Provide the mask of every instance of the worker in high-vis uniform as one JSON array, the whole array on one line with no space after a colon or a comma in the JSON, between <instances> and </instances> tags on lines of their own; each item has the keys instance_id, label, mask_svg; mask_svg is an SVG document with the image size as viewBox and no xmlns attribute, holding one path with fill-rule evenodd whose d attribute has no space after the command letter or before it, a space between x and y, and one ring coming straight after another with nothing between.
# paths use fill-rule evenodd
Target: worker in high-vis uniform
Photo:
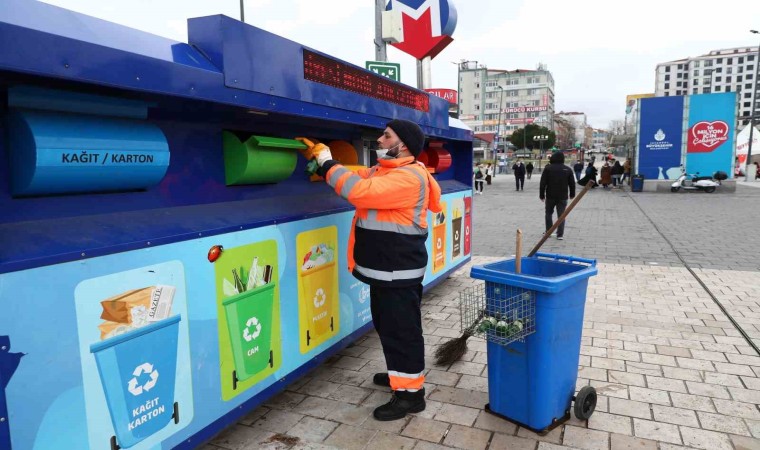
<instances>
[{"instance_id":1,"label":"worker in high-vis uniform","mask_svg":"<svg viewBox=\"0 0 760 450\"><path fill-rule=\"evenodd\" d=\"M396 119L388 123L383 133L378 139L378 164L370 168L353 172L332 159L329 147L300 138L316 157L320 167L318 172L336 192L356 207L348 248L348 268L356 278L370 285L371 312L374 324L381 341L388 372L375 374L373 383L392 388L393 395L390 401L374 410L374 418L383 421L395 420L425 409L424 370L424 346L421 319L422 282L428 262L426 243L428 232L427 215L429 210L435 213L441 211L441 189L423 164L415 160L423 148L425 137L420 127L414 122Z\"/></svg>"}]
</instances>

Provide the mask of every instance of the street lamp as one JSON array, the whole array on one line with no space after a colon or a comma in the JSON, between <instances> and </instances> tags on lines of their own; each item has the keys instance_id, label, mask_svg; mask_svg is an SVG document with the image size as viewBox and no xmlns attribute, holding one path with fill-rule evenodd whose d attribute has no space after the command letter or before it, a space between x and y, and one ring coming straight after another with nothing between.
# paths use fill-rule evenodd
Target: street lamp
<instances>
[{"instance_id":1,"label":"street lamp","mask_svg":"<svg viewBox=\"0 0 760 450\"><path fill-rule=\"evenodd\" d=\"M535 141L539 141L540 143L540 150L538 166L539 171L540 173L541 167L541 161L543 157L543 142L549 139L549 135L537 135L533 137L534 142Z\"/></svg>"},{"instance_id":2,"label":"street lamp","mask_svg":"<svg viewBox=\"0 0 760 450\"><path fill-rule=\"evenodd\" d=\"M755 80L754 78L753 103L750 113L750 121L749 125L750 127L748 151L745 169L745 182L749 180L749 173L751 161L754 125L755 121L757 106L760 102L760 99L758 95L758 87L760 84L759 76L760 78L760 45L759 43L755 63L756 67ZM750 30L751 33L756 34L760 34L760 31L756 30Z\"/></svg>"}]
</instances>

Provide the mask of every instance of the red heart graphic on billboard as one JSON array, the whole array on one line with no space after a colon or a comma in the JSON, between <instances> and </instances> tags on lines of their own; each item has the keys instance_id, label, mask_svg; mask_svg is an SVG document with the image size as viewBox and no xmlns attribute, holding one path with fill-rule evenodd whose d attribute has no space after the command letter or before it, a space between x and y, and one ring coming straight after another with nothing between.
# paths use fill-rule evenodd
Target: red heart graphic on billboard
<instances>
[{"instance_id":1,"label":"red heart graphic on billboard","mask_svg":"<svg viewBox=\"0 0 760 450\"><path fill-rule=\"evenodd\" d=\"M711 122L701 121L694 124L689 130L689 136L687 144L687 153L699 153L712 152L720 145L728 140L729 130L729 125L723 121L715 121Z\"/></svg>"}]
</instances>

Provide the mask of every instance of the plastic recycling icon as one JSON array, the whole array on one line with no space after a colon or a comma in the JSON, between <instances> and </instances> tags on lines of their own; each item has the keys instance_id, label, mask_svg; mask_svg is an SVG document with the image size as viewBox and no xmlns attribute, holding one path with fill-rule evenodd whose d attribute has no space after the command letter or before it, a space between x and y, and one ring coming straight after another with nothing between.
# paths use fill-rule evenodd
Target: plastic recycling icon
<instances>
[{"instance_id":1,"label":"plastic recycling icon","mask_svg":"<svg viewBox=\"0 0 760 450\"><path fill-rule=\"evenodd\" d=\"M314 306L317 308L321 307L325 303L326 299L326 295L323 289L322 288L318 288L313 299Z\"/></svg>"},{"instance_id":2,"label":"plastic recycling icon","mask_svg":"<svg viewBox=\"0 0 760 450\"><path fill-rule=\"evenodd\" d=\"M133 376L128 383L128 390L132 395L137 396L154 388L158 380L159 375L158 370L155 370L152 364L146 362L136 367L133 372ZM141 385L138 385L138 378L144 374L148 374L148 381Z\"/></svg>"},{"instance_id":3,"label":"plastic recycling icon","mask_svg":"<svg viewBox=\"0 0 760 450\"><path fill-rule=\"evenodd\" d=\"M442 248L443 242L441 238L440 237L436 239L436 249L440 250Z\"/></svg>"},{"instance_id":4,"label":"plastic recycling icon","mask_svg":"<svg viewBox=\"0 0 760 450\"><path fill-rule=\"evenodd\" d=\"M256 317L250 317L246 323L246 326L243 331L243 337L247 343L255 339L260 335L262 328L261 324ZM250 330L253 330L252 334Z\"/></svg>"}]
</instances>

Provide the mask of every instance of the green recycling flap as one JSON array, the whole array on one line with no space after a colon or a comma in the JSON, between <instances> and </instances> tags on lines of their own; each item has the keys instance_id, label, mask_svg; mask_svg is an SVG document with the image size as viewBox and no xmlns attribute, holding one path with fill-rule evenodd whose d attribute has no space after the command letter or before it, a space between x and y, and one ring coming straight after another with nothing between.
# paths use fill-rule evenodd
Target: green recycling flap
<instances>
[{"instance_id":1,"label":"green recycling flap","mask_svg":"<svg viewBox=\"0 0 760 450\"><path fill-rule=\"evenodd\" d=\"M225 173L225 181L227 185L238 185L276 183L288 178L294 171L297 161L297 154L294 150L306 149L305 145L299 141L272 137L252 136L243 143L236 135L227 131L223 131L223 142Z\"/></svg>"}]
</instances>

